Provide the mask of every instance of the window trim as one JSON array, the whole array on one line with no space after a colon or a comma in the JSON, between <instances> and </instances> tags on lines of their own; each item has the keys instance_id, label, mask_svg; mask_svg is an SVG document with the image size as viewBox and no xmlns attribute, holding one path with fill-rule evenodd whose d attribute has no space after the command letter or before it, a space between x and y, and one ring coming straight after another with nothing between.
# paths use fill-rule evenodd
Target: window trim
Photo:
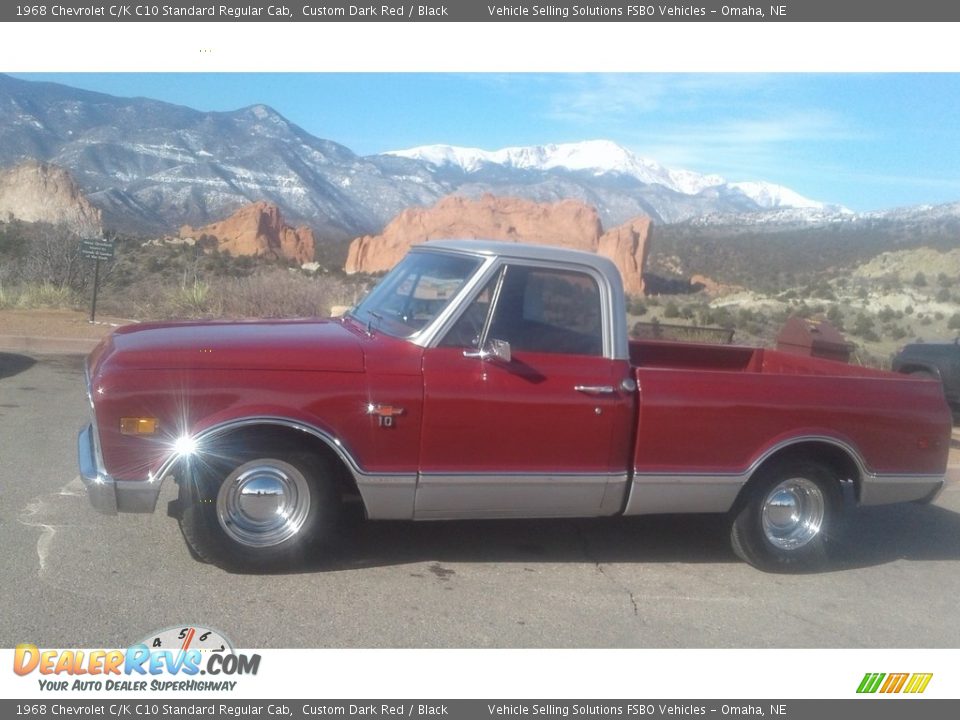
<instances>
[{"instance_id":1,"label":"window trim","mask_svg":"<svg viewBox=\"0 0 960 720\"><path fill-rule=\"evenodd\" d=\"M479 278L486 276L489 268L493 263L495 259L468 253L454 253L446 252L447 256L453 254L470 257L480 261L478 265L457 292L438 315L421 328L409 335L394 334L381 327L375 328L375 332L380 332L390 337L407 341L422 347L430 347L436 336L437 328L445 327L450 316L455 314L458 318L465 297L471 298L475 295L474 290ZM414 247L407 256L423 251L419 247ZM367 323L352 311L351 314L358 322ZM356 306L363 303L366 297ZM375 286L370 292L377 290Z\"/></svg>"},{"instance_id":2,"label":"window trim","mask_svg":"<svg viewBox=\"0 0 960 720\"><path fill-rule=\"evenodd\" d=\"M442 322L438 322L429 339L424 338L424 347L433 348L438 346L493 278L499 273L499 277L484 324L480 339L481 345L486 342L507 269L512 266L517 266L548 270L555 270L585 274L596 282L601 309L602 354L595 357L602 357L606 359L616 359L616 335L615 322L611 315L614 304L610 294L611 290L604 274L587 265L572 263L538 260L527 260L520 258L496 258L489 267L477 273L478 280L470 290L469 294L462 294L458 307Z\"/></svg>"}]
</instances>

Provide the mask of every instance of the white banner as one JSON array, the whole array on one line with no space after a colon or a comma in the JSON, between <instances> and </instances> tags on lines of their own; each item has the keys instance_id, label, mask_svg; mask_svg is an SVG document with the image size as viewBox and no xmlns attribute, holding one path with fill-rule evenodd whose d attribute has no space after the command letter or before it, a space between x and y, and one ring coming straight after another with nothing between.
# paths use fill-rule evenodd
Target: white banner
<instances>
[{"instance_id":1,"label":"white banner","mask_svg":"<svg viewBox=\"0 0 960 720\"><path fill-rule=\"evenodd\" d=\"M716 699L849 699L859 697L889 697L960 698L960 650L385 650L236 650L237 657L260 657L255 673L230 671L223 660L208 673L205 656L196 674L174 673L164 666L155 673L123 673L74 674L67 668L45 674L38 667L22 676L15 673L14 650L0 650L0 697L7 699L82 699L164 697L216 699L369 699L580 698L611 699L697 698ZM858 692L867 675L884 675L872 692ZM94 649L84 649L80 670L88 669ZM50 662L63 662L63 650ZM145 683L140 690L130 690L136 682ZM208 683L219 683L222 689L212 689Z\"/></svg>"}]
</instances>

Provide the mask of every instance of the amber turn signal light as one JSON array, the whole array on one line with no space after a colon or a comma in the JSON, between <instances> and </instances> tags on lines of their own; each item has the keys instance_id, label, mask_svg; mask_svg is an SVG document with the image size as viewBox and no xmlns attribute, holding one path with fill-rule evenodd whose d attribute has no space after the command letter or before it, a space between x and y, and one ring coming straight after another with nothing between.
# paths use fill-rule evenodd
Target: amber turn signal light
<instances>
[{"instance_id":1,"label":"amber turn signal light","mask_svg":"<svg viewBox=\"0 0 960 720\"><path fill-rule=\"evenodd\" d=\"M158 423L156 418L142 417L122 417L120 420L120 433L127 435L150 435L156 432Z\"/></svg>"}]
</instances>

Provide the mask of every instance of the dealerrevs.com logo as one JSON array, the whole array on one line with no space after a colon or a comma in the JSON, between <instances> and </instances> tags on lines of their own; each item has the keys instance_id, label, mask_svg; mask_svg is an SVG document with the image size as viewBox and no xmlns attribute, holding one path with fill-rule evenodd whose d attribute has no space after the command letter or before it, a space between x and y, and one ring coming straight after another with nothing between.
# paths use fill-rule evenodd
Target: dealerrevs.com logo
<instances>
[{"instance_id":1,"label":"dealerrevs.com logo","mask_svg":"<svg viewBox=\"0 0 960 720\"><path fill-rule=\"evenodd\" d=\"M856 692L860 694L872 694L876 693L893 694L903 693L908 694L919 694L924 692L932 679L934 673L871 673L867 672L864 676Z\"/></svg>"},{"instance_id":2,"label":"dealerrevs.com logo","mask_svg":"<svg viewBox=\"0 0 960 720\"><path fill-rule=\"evenodd\" d=\"M247 675L257 675L262 656L236 653L228 641L214 631L189 626L181 628L172 628L152 634L146 639L123 650L74 650L40 649L34 644L24 643L15 647L13 671L17 675L25 677L37 672L40 690L52 691L233 691L239 681L226 678Z\"/></svg>"}]
</instances>

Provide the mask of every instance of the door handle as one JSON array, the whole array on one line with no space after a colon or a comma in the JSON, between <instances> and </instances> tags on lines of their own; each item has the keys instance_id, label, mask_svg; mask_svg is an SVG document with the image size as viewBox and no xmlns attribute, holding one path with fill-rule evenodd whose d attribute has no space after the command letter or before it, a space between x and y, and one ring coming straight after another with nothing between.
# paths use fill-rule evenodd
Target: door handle
<instances>
[{"instance_id":1,"label":"door handle","mask_svg":"<svg viewBox=\"0 0 960 720\"><path fill-rule=\"evenodd\" d=\"M613 386L603 385L575 385L574 390L585 394L594 396L599 395L610 395L615 393L615 390Z\"/></svg>"}]
</instances>

